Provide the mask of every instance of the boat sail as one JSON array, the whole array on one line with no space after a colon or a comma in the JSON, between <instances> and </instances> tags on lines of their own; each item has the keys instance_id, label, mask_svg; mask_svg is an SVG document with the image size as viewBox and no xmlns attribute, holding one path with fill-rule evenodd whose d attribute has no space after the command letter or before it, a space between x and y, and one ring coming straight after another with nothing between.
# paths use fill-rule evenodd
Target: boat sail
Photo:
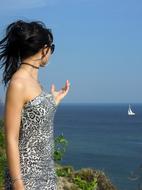
<instances>
[{"instance_id":1,"label":"boat sail","mask_svg":"<svg viewBox=\"0 0 142 190\"><path fill-rule=\"evenodd\" d=\"M129 115L135 115L135 114L132 110L130 105L129 103L128 114Z\"/></svg>"}]
</instances>

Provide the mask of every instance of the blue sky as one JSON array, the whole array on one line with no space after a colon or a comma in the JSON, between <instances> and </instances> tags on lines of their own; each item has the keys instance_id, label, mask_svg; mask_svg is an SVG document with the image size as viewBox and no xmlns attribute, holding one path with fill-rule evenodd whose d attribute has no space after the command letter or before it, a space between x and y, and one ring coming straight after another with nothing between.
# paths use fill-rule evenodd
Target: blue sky
<instances>
[{"instance_id":1,"label":"blue sky","mask_svg":"<svg viewBox=\"0 0 142 190\"><path fill-rule=\"evenodd\" d=\"M40 69L39 76L41 82L47 91L50 91L50 86L53 82L57 89L60 89L65 83L67 79L71 82L70 91L64 99L63 102L70 102L79 103L84 102L93 103L126 102L131 103L138 102L142 103L142 90L141 86L142 78L142 14L142 0L136 0L76 0L69 1L65 0L18 0L5 0L0 8L0 35L2 36L5 27L11 22L18 19L41 20L49 27L52 28L54 36L54 40L56 47L55 52L51 58L49 64L45 67ZM0 89L0 93L1 99L4 99L5 93L4 88L1 84Z\"/></svg>"}]
</instances>

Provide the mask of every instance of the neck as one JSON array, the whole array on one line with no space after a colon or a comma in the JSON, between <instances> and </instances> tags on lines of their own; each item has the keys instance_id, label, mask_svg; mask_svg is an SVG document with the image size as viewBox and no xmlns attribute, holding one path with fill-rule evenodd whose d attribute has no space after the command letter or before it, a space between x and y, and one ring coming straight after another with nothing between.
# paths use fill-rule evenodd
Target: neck
<instances>
[{"instance_id":1,"label":"neck","mask_svg":"<svg viewBox=\"0 0 142 190\"><path fill-rule=\"evenodd\" d=\"M32 64L26 62L22 62L21 64L25 64L33 67L34 68L39 69L39 67Z\"/></svg>"},{"instance_id":2,"label":"neck","mask_svg":"<svg viewBox=\"0 0 142 190\"><path fill-rule=\"evenodd\" d=\"M38 73L39 67L34 65L35 64L29 63L28 63L24 61L25 62L21 62L21 64L19 68L20 69L22 69L26 71L26 74L27 72L30 76L32 78L37 81L39 81L38 78Z\"/></svg>"}]
</instances>

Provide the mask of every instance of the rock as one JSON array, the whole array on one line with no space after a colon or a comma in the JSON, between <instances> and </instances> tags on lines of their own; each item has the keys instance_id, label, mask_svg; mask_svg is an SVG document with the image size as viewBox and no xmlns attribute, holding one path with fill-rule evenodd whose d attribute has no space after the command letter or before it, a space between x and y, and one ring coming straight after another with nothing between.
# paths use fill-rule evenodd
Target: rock
<instances>
[{"instance_id":1,"label":"rock","mask_svg":"<svg viewBox=\"0 0 142 190\"><path fill-rule=\"evenodd\" d=\"M57 180L58 190L81 190L81 188L76 184L74 179L78 176L79 178L80 179L85 181L87 185L93 181L95 178L97 182L97 187L93 189L93 187L92 190L117 190L115 186L113 185L109 179L105 174L104 172L97 170L96 170L93 168L83 168L79 170L73 170L75 169L71 166L66 166L56 165L56 169L58 177ZM91 190L91 188L90 189L88 188L90 190ZM87 187L86 189L87 190Z\"/></svg>"}]
</instances>

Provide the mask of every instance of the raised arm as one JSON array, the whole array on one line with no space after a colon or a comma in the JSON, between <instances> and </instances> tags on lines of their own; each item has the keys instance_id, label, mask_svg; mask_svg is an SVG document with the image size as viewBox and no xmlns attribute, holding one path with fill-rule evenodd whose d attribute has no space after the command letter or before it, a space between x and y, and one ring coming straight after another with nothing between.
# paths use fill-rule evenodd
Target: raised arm
<instances>
[{"instance_id":1,"label":"raised arm","mask_svg":"<svg viewBox=\"0 0 142 190\"><path fill-rule=\"evenodd\" d=\"M20 161L18 145L19 134L21 118L21 110L23 106L24 102L23 93L24 95L24 88L22 84L17 80L15 80L10 83L7 89L5 101L4 120L5 137L6 147L6 152L9 170L11 178L13 179L18 176L21 173L20 168ZM16 190L24 190L24 184L22 178L21 180L17 180L13 185L13 189Z\"/></svg>"}]
</instances>

